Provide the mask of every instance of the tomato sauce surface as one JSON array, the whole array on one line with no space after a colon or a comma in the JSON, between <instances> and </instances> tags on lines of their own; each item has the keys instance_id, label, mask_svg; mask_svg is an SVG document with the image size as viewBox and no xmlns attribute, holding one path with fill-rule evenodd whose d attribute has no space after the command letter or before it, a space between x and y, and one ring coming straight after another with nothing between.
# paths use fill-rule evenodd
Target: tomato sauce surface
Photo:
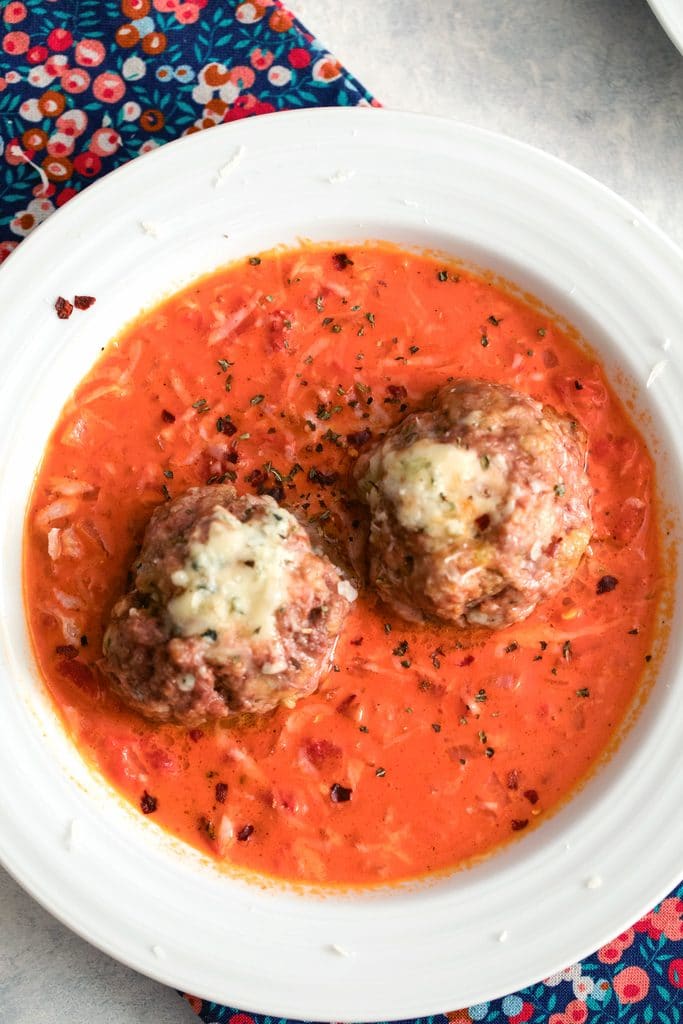
<instances>
[{"instance_id":1,"label":"tomato sauce surface","mask_svg":"<svg viewBox=\"0 0 683 1024\"><path fill-rule=\"evenodd\" d=\"M608 385L596 358L548 315L495 281L438 258L375 243L343 249L317 245L253 256L203 278L141 316L110 345L65 406L45 452L27 514L25 544L25 604L38 665L67 729L82 754L140 811L171 832L224 863L291 880L349 884L389 882L451 868L489 851L538 823L578 785L606 748L644 682L663 577L653 497L653 465L642 438ZM332 556L351 569L362 553L363 510L351 500L348 476L360 446L424 402L430 391L457 375L505 382L577 419L588 432L595 532L572 584L519 625L492 634L404 623L363 588L340 637L332 667L317 691L290 710L194 729L148 723L113 698L97 665L108 612L122 591L153 507L193 486L231 479L239 492L270 493L311 524Z\"/></svg>"}]
</instances>

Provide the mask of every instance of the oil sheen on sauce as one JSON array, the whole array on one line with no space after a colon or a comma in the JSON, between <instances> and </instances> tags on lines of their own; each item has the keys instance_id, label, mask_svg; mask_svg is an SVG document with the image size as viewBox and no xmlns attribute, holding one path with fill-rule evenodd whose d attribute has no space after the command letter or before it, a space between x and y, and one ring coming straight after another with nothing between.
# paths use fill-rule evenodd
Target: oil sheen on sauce
<instances>
[{"instance_id":1,"label":"oil sheen on sauce","mask_svg":"<svg viewBox=\"0 0 683 1024\"><path fill-rule=\"evenodd\" d=\"M312 245L253 256L203 278L139 317L104 353L67 403L48 444L28 509L25 542L25 600L36 659L66 728L81 752L140 813L225 864L296 881L356 884L385 883L452 868L488 852L541 822L586 777L636 698L651 654L658 600L665 584L653 505L653 467L646 446L589 350L578 345L553 319L488 276L477 276L441 259L376 243L359 246ZM239 492L270 493L316 529L328 553L352 569L361 551L363 510L349 499L348 474L361 446L414 409L451 376L474 376L509 384L577 419L588 432L595 535L572 585L517 626L495 633L463 633L446 627L407 625L362 588L318 693L267 716L192 730L146 723L111 696L97 666L107 614L124 586L152 508L191 486L232 479Z\"/></svg>"}]
</instances>

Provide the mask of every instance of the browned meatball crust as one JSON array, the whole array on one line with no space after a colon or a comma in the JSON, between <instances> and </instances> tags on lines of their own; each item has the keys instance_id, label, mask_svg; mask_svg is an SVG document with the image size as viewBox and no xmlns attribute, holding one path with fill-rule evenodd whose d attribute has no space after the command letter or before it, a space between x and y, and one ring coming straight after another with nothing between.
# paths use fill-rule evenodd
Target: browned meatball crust
<instances>
[{"instance_id":1,"label":"browned meatball crust","mask_svg":"<svg viewBox=\"0 0 683 1024\"><path fill-rule=\"evenodd\" d=\"M407 620L429 618L466 626L503 627L527 617L541 600L558 592L572 577L591 538L591 487L586 471L586 436L581 426L550 408L504 385L461 379L439 390L427 410L408 415L357 461L355 476L359 493L370 509L369 578L383 599Z\"/></svg>"},{"instance_id":2,"label":"browned meatball crust","mask_svg":"<svg viewBox=\"0 0 683 1024\"><path fill-rule=\"evenodd\" d=\"M306 530L270 497L241 496L229 485L196 488L156 509L147 527L140 554L133 567L133 588L115 604L105 636L103 667L114 689L126 703L149 719L195 725L243 712L262 713L313 692L329 660L355 591L327 558L314 552Z\"/></svg>"}]
</instances>

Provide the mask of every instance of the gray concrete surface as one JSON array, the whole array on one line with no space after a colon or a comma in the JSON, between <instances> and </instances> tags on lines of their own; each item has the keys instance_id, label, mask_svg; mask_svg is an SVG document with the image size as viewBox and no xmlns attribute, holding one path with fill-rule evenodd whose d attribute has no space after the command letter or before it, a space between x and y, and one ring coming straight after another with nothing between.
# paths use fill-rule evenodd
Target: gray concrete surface
<instances>
[{"instance_id":1,"label":"gray concrete surface","mask_svg":"<svg viewBox=\"0 0 683 1024\"><path fill-rule=\"evenodd\" d=\"M583 169L631 201L683 246L683 60L643 0L445 0L292 0L295 11L387 106L436 113L502 132L541 147ZM0 869L0 1024L182 1024L195 1019L186 1003L173 992L110 960L52 919Z\"/></svg>"}]
</instances>

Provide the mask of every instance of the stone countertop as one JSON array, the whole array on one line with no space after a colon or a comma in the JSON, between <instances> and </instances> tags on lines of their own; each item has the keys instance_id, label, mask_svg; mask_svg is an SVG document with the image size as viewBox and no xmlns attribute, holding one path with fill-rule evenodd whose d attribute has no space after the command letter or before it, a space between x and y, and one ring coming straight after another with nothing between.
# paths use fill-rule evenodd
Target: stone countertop
<instances>
[{"instance_id":1,"label":"stone countertop","mask_svg":"<svg viewBox=\"0 0 683 1024\"><path fill-rule=\"evenodd\" d=\"M629 200L683 246L683 60L643 0L509 0L294 0L290 6L387 107L434 113L504 133L541 148L577 166ZM0 1019L3 1024L185 1024L197 1019L176 993L118 964L76 936L46 913L0 869Z\"/></svg>"}]
</instances>

